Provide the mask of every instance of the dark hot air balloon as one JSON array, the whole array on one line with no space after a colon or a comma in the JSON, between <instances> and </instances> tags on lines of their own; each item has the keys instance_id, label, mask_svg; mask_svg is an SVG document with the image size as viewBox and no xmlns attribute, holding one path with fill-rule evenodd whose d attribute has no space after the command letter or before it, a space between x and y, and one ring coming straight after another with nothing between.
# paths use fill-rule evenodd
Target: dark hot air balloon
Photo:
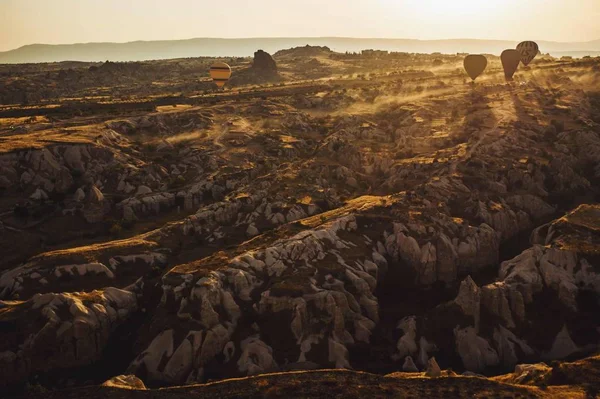
<instances>
[{"instance_id":1,"label":"dark hot air balloon","mask_svg":"<svg viewBox=\"0 0 600 399\"><path fill-rule=\"evenodd\" d=\"M464 67L467 73L471 78L474 81L484 72L487 66L488 62L486 57L482 55L468 55L464 60Z\"/></svg>"},{"instance_id":2,"label":"dark hot air balloon","mask_svg":"<svg viewBox=\"0 0 600 399\"><path fill-rule=\"evenodd\" d=\"M211 66L210 71L210 75L213 80L220 89L227 83L230 78L232 73L229 65L223 62L217 62Z\"/></svg>"},{"instance_id":3,"label":"dark hot air balloon","mask_svg":"<svg viewBox=\"0 0 600 399\"><path fill-rule=\"evenodd\" d=\"M521 58L521 62L527 67L539 53L539 48L538 44L532 41L524 41L517 46L517 50L520 54Z\"/></svg>"},{"instance_id":4,"label":"dark hot air balloon","mask_svg":"<svg viewBox=\"0 0 600 399\"><path fill-rule=\"evenodd\" d=\"M504 69L505 76L508 81L512 80L513 76L517 69L521 61L521 57L520 53L516 50L509 49L503 51L501 55L501 59L502 65Z\"/></svg>"}]
</instances>

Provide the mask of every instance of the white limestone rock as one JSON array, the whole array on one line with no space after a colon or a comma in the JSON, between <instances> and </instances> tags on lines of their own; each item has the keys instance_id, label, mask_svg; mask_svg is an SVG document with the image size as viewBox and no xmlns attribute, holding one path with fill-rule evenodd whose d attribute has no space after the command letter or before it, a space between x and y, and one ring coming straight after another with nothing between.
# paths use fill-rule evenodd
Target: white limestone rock
<instances>
[{"instance_id":1,"label":"white limestone rock","mask_svg":"<svg viewBox=\"0 0 600 399\"><path fill-rule=\"evenodd\" d=\"M142 185L138 187L138 188L135 195L137 196L141 196L145 195L150 194L152 193L152 189L146 186Z\"/></svg>"},{"instance_id":2,"label":"white limestone rock","mask_svg":"<svg viewBox=\"0 0 600 399\"><path fill-rule=\"evenodd\" d=\"M29 197L32 199L38 201L43 201L48 199L49 198L45 191L40 188L39 188L35 190L35 192Z\"/></svg>"},{"instance_id":3,"label":"white limestone rock","mask_svg":"<svg viewBox=\"0 0 600 399\"><path fill-rule=\"evenodd\" d=\"M419 370L415 364L411 356L407 356L404 361L402 368L403 372L415 373L419 372Z\"/></svg>"},{"instance_id":4,"label":"white limestone rock","mask_svg":"<svg viewBox=\"0 0 600 399\"><path fill-rule=\"evenodd\" d=\"M509 368L513 367L518 363L519 359L518 353L522 353L526 356L532 356L535 352L527 343L520 339L513 333L502 326L500 326L494 329L493 340L498 351L498 355L500 362L504 367Z\"/></svg>"},{"instance_id":5,"label":"white limestone rock","mask_svg":"<svg viewBox=\"0 0 600 399\"><path fill-rule=\"evenodd\" d=\"M418 349L416 341L417 331L416 318L415 316L411 316L405 318L400 321L397 328L402 330L405 334L401 337L400 337L397 343L398 356L402 358L416 354Z\"/></svg>"},{"instance_id":6,"label":"white limestone rock","mask_svg":"<svg viewBox=\"0 0 600 399\"><path fill-rule=\"evenodd\" d=\"M343 369L341 368L350 369L351 367L349 361L349 354L346 346L342 344L333 338L329 338L328 342L329 344L329 362L333 363L337 369Z\"/></svg>"},{"instance_id":7,"label":"white limestone rock","mask_svg":"<svg viewBox=\"0 0 600 399\"><path fill-rule=\"evenodd\" d=\"M273 349L256 337L251 337L242 341L240 345L241 347L242 353L237 363L239 371L247 375L254 375L277 370L278 366L272 355Z\"/></svg>"},{"instance_id":8,"label":"white limestone rock","mask_svg":"<svg viewBox=\"0 0 600 399\"><path fill-rule=\"evenodd\" d=\"M86 196L85 193L82 188L78 188L75 193L74 196L74 200L78 202L80 202L84 201Z\"/></svg>"},{"instance_id":9,"label":"white limestone rock","mask_svg":"<svg viewBox=\"0 0 600 399\"><path fill-rule=\"evenodd\" d=\"M568 330L566 324L557 335L554 341L551 349L547 353L543 354L543 358L549 360L558 360L563 359L581 350L573 341Z\"/></svg>"},{"instance_id":10,"label":"white limestone rock","mask_svg":"<svg viewBox=\"0 0 600 399\"><path fill-rule=\"evenodd\" d=\"M540 363L536 364L522 364L516 365L513 375L513 383L517 384L526 385L530 383L534 383L536 385L540 385L546 383L548 383L552 375L552 368L544 363Z\"/></svg>"},{"instance_id":11,"label":"white limestone rock","mask_svg":"<svg viewBox=\"0 0 600 399\"><path fill-rule=\"evenodd\" d=\"M90 188L88 195L88 199L90 203L97 204L104 202L104 196L100 190L99 190L95 185Z\"/></svg>"},{"instance_id":12,"label":"white limestone rock","mask_svg":"<svg viewBox=\"0 0 600 399\"><path fill-rule=\"evenodd\" d=\"M54 269L54 273L56 277L60 277L64 275L70 275L72 276L76 274L80 276L85 276L89 274L100 275L98 274L103 274L109 278L114 278L114 273L107 267L103 264L99 263L89 263L91 264L71 265L59 266Z\"/></svg>"},{"instance_id":13,"label":"white limestone rock","mask_svg":"<svg viewBox=\"0 0 600 399\"><path fill-rule=\"evenodd\" d=\"M434 356L428 361L425 375L428 377L432 378L436 378L441 376L441 370Z\"/></svg>"},{"instance_id":14,"label":"white limestone rock","mask_svg":"<svg viewBox=\"0 0 600 399\"><path fill-rule=\"evenodd\" d=\"M254 224L250 224L247 229L246 232L247 236L249 237L253 237L258 235L259 233L259 231Z\"/></svg>"},{"instance_id":15,"label":"white limestone rock","mask_svg":"<svg viewBox=\"0 0 600 399\"><path fill-rule=\"evenodd\" d=\"M488 341L478 335L473 327L468 327L460 330L457 326L454 331L456 347L456 351L461 357L464 366L468 371L480 372L491 366L496 366L500 361L497 353L490 345Z\"/></svg>"},{"instance_id":16,"label":"white limestone rock","mask_svg":"<svg viewBox=\"0 0 600 399\"><path fill-rule=\"evenodd\" d=\"M474 321L475 330L479 331L480 308L481 296L481 291L477 285L469 275L466 279L461 282L459 293L454 302L460 306L465 315L473 317Z\"/></svg>"}]
</instances>

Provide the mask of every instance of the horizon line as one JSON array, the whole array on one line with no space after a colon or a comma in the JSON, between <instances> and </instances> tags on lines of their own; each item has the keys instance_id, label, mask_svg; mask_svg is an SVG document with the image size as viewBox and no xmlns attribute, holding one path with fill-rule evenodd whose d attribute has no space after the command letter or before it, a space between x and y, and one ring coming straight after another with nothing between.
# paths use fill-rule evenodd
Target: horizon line
<instances>
[{"instance_id":1,"label":"horizon line","mask_svg":"<svg viewBox=\"0 0 600 399\"><path fill-rule=\"evenodd\" d=\"M27 44L8 50L0 51L0 53L4 53L18 50L24 48L34 46L70 46L100 44L106 44L123 45L137 43L164 42L177 42L199 40L260 40L283 39L334 39L357 40L394 40L417 41L423 42L444 41L492 41L503 42L512 41L517 42L520 40L506 39L493 39L461 38L431 39L402 38L380 37L360 37L338 36L268 36L264 37L234 37L230 38L218 37L197 37L182 39L168 39L146 40L134 40L122 42L101 41L66 43L33 43ZM581 44L592 43L600 40L600 39L581 41L559 41L539 39L535 39L535 41L546 42L561 44L570 44L574 43Z\"/></svg>"}]
</instances>

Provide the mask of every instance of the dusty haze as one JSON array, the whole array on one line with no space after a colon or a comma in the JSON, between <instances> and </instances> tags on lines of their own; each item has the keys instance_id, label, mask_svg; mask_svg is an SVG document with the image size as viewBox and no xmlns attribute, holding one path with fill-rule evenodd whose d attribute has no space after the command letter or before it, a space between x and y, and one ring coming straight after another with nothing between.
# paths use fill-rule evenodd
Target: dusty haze
<instances>
[{"instance_id":1,"label":"dusty haze","mask_svg":"<svg viewBox=\"0 0 600 399\"><path fill-rule=\"evenodd\" d=\"M320 0L291 1L261 0L252 1L230 0L225 7L203 0L133 0L125 2L116 0L95 1L91 0L3 0L0 4L0 52L35 43L63 44L89 42L123 42L139 40L169 40L199 37L289 37L326 36L434 39L466 38L516 40L527 38L535 40L568 41L590 41L600 38L600 27L596 22L600 12L600 2L593 0L527 0L489 0L484 2L471 0L405 0L330 0L325 7Z\"/></svg>"}]
</instances>

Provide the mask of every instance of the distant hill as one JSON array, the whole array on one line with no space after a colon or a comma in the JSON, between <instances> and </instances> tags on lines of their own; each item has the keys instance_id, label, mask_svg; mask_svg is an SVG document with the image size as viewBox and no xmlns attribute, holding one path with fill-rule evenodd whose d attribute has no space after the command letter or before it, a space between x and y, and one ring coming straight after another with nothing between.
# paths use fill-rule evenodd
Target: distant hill
<instances>
[{"instance_id":1,"label":"distant hill","mask_svg":"<svg viewBox=\"0 0 600 399\"><path fill-rule=\"evenodd\" d=\"M325 46L321 47L317 46L303 46L286 49L277 51L274 55L276 57L296 57L300 56L305 57L313 57L323 55L327 55L332 53L331 49Z\"/></svg>"},{"instance_id":2,"label":"distant hill","mask_svg":"<svg viewBox=\"0 0 600 399\"><path fill-rule=\"evenodd\" d=\"M35 44L0 53L0 63L31 63L69 61L134 61L205 56L223 57L232 56L250 56L258 49L262 49L270 53L274 53L280 50L309 44L313 46L326 46L337 52L355 52L365 49L376 49L393 51L430 53L434 52L451 53L477 53L500 54L503 49L516 47L517 41L462 39L442 40L388 39L372 39L324 37L322 38L263 38L231 39L201 38L185 40L159 41L140 41L125 43L95 43L60 45ZM558 56L576 54L577 56L594 55L600 53L600 40L595 41L566 43L538 41L542 52Z\"/></svg>"}]
</instances>

